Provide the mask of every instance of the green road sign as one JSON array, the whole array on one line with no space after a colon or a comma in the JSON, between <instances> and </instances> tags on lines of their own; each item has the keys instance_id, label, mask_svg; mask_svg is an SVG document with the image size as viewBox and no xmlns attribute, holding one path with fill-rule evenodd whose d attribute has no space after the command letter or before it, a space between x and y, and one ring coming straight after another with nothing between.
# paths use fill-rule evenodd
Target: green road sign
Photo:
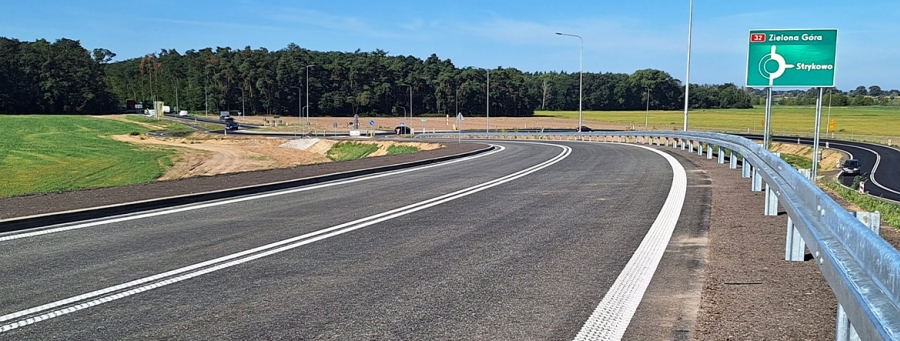
<instances>
[{"instance_id":1,"label":"green road sign","mask_svg":"<svg viewBox=\"0 0 900 341\"><path fill-rule=\"evenodd\" d=\"M770 29L768 30L751 30L749 34L749 43L746 84L749 87L834 87L835 64L837 29Z\"/></svg>"}]
</instances>

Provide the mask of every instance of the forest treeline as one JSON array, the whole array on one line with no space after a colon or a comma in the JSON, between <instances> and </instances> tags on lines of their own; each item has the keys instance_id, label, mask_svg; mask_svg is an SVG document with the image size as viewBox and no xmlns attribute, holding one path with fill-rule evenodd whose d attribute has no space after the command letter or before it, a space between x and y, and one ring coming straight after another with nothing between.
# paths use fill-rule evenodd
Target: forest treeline
<instances>
[{"instance_id":1,"label":"forest treeline","mask_svg":"<svg viewBox=\"0 0 900 341\"><path fill-rule=\"evenodd\" d=\"M86 50L77 40L61 39L54 42L43 40L28 42L0 37L0 113L104 113L121 111L128 99L148 105L157 99L179 109L199 111L243 110L247 115L262 114L296 115L305 107L310 116L403 115L411 110L416 115L462 113L483 116L487 108L486 88L489 82L491 116L530 116L537 110L577 110L579 105L579 72L524 72L514 68L458 68L448 59L441 59L433 54L424 60L411 56L390 56L386 51L324 52L313 51L291 44L280 50L220 47L185 51L166 50L112 63L115 53L105 49ZM662 70L644 69L631 73L583 73L583 110L658 110L683 108L684 90L681 82ZM729 84L718 85L691 85L690 100L691 108L749 108L758 101L754 91Z\"/></svg>"}]
</instances>

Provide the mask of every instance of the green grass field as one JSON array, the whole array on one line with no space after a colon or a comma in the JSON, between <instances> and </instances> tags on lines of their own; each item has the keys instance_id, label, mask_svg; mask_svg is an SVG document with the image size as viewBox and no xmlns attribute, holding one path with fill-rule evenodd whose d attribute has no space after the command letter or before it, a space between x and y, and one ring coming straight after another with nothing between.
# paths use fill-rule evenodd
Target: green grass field
<instances>
[{"instance_id":1,"label":"green grass field","mask_svg":"<svg viewBox=\"0 0 900 341\"><path fill-rule=\"evenodd\" d=\"M831 107L830 118L836 122L834 132L839 135L900 136L900 107L894 106L886 107ZM721 109L693 110L689 112L688 123L689 130L711 130L744 131L759 132L763 127L765 113L763 105L752 109ZM794 133L813 133L815 125L815 107L773 106L771 131L776 135L788 135ZM585 111L582 115L586 125L596 128L603 128L601 123L614 123L634 125L636 129L644 129L646 111ZM658 130L683 129L684 111L651 111L649 113L649 128ZM578 111L536 111L535 115L578 120ZM822 132L828 127L828 108L824 107L822 115Z\"/></svg>"},{"instance_id":2,"label":"green grass field","mask_svg":"<svg viewBox=\"0 0 900 341\"><path fill-rule=\"evenodd\" d=\"M111 135L147 132L147 129L137 124L82 116L5 116L0 116L0 125L5 133L0 142L0 170L3 180L0 184L0 197L12 196L33 193L44 193L88 188L105 187L150 182L162 175L174 152L167 149L155 149L139 148L107 138Z\"/></svg>"}]
</instances>

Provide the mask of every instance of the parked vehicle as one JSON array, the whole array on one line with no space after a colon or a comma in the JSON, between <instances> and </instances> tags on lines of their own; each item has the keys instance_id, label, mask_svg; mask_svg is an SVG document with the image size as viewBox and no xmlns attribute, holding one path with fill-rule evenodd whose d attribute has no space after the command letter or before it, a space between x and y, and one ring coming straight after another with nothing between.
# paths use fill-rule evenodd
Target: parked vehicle
<instances>
[{"instance_id":1,"label":"parked vehicle","mask_svg":"<svg viewBox=\"0 0 900 341\"><path fill-rule=\"evenodd\" d=\"M842 174L847 175L860 175L860 165L859 160L855 159L848 159L843 163L842 168Z\"/></svg>"},{"instance_id":2,"label":"parked vehicle","mask_svg":"<svg viewBox=\"0 0 900 341\"><path fill-rule=\"evenodd\" d=\"M399 135L410 134L411 132L411 131L410 127L406 126L398 126L395 128L395 132Z\"/></svg>"},{"instance_id":3,"label":"parked vehicle","mask_svg":"<svg viewBox=\"0 0 900 341\"><path fill-rule=\"evenodd\" d=\"M225 124L225 129L228 130L237 130L239 129L239 125L237 122L236 123L232 117L226 117L228 118L224 118Z\"/></svg>"}]
</instances>

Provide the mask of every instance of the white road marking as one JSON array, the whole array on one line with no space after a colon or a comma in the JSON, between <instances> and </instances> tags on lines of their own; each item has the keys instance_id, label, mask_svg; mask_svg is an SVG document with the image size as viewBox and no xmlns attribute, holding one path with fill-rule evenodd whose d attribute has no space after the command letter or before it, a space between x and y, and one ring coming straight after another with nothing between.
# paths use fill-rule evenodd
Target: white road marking
<instances>
[{"instance_id":1,"label":"white road marking","mask_svg":"<svg viewBox=\"0 0 900 341\"><path fill-rule=\"evenodd\" d=\"M282 252L362 228L431 207L470 195L528 175L561 161L571 154L571 147L549 144L545 144L563 149L560 154L542 163L497 179L424 201L371 216L241 252L118 285L0 316L0 322L19 319L18 321L0 326L0 333L4 332L74 312L164 286ZM64 308L42 313L60 307Z\"/></svg>"},{"instance_id":2,"label":"white road marking","mask_svg":"<svg viewBox=\"0 0 900 341\"><path fill-rule=\"evenodd\" d=\"M455 160L417 167L344 180L286 190L260 194L194 205L183 206L176 208L119 217L55 228L49 228L28 232L15 232L5 235L0 233L0 242L43 235L91 227L108 224L176 213L212 207L276 196L301 192L364 181L410 172L466 161L500 152L505 150L504 146L492 145L497 149L493 151Z\"/></svg>"},{"instance_id":3,"label":"white road marking","mask_svg":"<svg viewBox=\"0 0 900 341\"><path fill-rule=\"evenodd\" d=\"M657 218L635 252L614 283L576 336L575 340L621 340L656 270L670 239L679 218L685 199L687 184L686 172L674 157L658 150L637 145L663 156L669 163L673 170L673 181L667 198Z\"/></svg>"}]
</instances>

